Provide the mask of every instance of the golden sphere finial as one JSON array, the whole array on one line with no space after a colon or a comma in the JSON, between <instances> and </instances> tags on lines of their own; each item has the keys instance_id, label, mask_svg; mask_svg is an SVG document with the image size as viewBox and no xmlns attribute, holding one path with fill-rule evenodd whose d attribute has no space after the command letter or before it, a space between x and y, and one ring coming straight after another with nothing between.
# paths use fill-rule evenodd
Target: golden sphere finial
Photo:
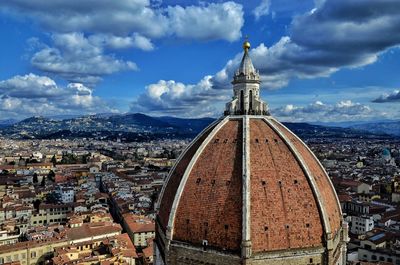
<instances>
[{"instance_id":1,"label":"golden sphere finial","mask_svg":"<svg viewBox=\"0 0 400 265\"><path fill-rule=\"evenodd\" d=\"M249 40L248 42L248 37L247 35L243 44L243 48L246 52L247 51L249 50L251 46Z\"/></svg>"}]
</instances>

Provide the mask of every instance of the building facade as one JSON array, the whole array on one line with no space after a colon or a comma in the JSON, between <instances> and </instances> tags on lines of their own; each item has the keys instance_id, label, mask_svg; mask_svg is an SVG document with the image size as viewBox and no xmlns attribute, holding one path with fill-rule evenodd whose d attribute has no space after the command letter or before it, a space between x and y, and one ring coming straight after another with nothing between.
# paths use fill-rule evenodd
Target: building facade
<instances>
[{"instance_id":1,"label":"building facade","mask_svg":"<svg viewBox=\"0 0 400 265\"><path fill-rule=\"evenodd\" d=\"M365 234L366 232L371 231L374 227L374 220L372 216L367 216L363 215L361 216L351 216L351 225L350 229L351 233L359 235Z\"/></svg>"}]
</instances>

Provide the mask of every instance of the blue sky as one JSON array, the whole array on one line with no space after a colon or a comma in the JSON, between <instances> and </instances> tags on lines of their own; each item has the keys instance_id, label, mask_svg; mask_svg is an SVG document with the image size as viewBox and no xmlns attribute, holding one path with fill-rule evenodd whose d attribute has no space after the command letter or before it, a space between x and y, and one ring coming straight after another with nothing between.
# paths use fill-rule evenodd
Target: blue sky
<instances>
[{"instance_id":1,"label":"blue sky","mask_svg":"<svg viewBox=\"0 0 400 265\"><path fill-rule=\"evenodd\" d=\"M399 119L400 115L400 2L396 0L319 0L311 1L280 0L214 1L84 0L9 0L0 2L0 119L14 118L18 119L36 115L50 116L55 115L76 114L141 112L152 115L168 115L182 117L220 116L224 105L232 95L230 80L241 57L241 44L247 34L252 45L251 54L255 67L260 70L262 81L262 98L269 103L272 114L285 121L317 121L324 122Z\"/></svg>"}]
</instances>

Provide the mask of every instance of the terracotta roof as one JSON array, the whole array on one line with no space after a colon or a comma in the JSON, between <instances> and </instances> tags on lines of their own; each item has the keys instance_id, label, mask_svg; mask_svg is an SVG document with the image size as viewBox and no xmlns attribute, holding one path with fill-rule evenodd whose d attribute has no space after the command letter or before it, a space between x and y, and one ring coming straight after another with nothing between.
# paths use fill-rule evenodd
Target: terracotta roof
<instances>
[{"instance_id":1,"label":"terracotta roof","mask_svg":"<svg viewBox=\"0 0 400 265\"><path fill-rule=\"evenodd\" d=\"M125 222L129 227L129 228L133 233L150 232L154 232L155 230L155 225L153 221L143 216L140 216L129 213L127 213L122 215Z\"/></svg>"},{"instance_id":2,"label":"terracotta roof","mask_svg":"<svg viewBox=\"0 0 400 265\"><path fill-rule=\"evenodd\" d=\"M350 195L346 194L338 194L339 201L342 202L348 202L352 200L352 197Z\"/></svg>"},{"instance_id":3,"label":"terracotta roof","mask_svg":"<svg viewBox=\"0 0 400 265\"><path fill-rule=\"evenodd\" d=\"M135 247L132 242L127 233L123 233L115 237L118 241L119 244L122 249L124 249L123 253L125 257L129 257L138 258L138 255L136 251Z\"/></svg>"},{"instance_id":4,"label":"terracotta roof","mask_svg":"<svg viewBox=\"0 0 400 265\"><path fill-rule=\"evenodd\" d=\"M359 181L349 179L345 179L338 182L340 183L337 183L341 186L348 187L357 187L361 184L363 184Z\"/></svg>"},{"instance_id":5,"label":"terracotta roof","mask_svg":"<svg viewBox=\"0 0 400 265\"><path fill-rule=\"evenodd\" d=\"M232 120L222 127L205 148L195 164L189 176L179 202L174 225L175 228L173 238L176 240L190 242L197 245L202 245L203 240L208 240L208 244L215 247L227 249L233 251L239 251L242 237L242 207L242 180L242 124L241 120Z\"/></svg>"},{"instance_id":6,"label":"terracotta roof","mask_svg":"<svg viewBox=\"0 0 400 265\"><path fill-rule=\"evenodd\" d=\"M153 240L149 240L149 243L147 247L142 250L144 257L149 257L153 256L154 252L153 254Z\"/></svg>"},{"instance_id":7,"label":"terracotta roof","mask_svg":"<svg viewBox=\"0 0 400 265\"><path fill-rule=\"evenodd\" d=\"M83 223L83 225L79 227L76 227L67 229L66 233L68 238L72 240L80 239L109 233L121 232L122 230L121 226L119 224L106 222L99 222L97 223Z\"/></svg>"},{"instance_id":8,"label":"terracotta roof","mask_svg":"<svg viewBox=\"0 0 400 265\"><path fill-rule=\"evenodd\" d=\"M206 138L211 131L212 131L213 127L207 130L194 142L192 144L187 150L185 150L183 155L177 163L174 169L170 174L168 182L166 184L164 192L162 202L161 200L160 207L159 218L162 225L162 229L165 229L168 223L168 219L176 192L180 183L185 170L190 162L195 153L202 143Z\"/></svg>"},{"instance_id":9,"label":"terracotta roof","mask_svg":"<svg viewBox=\"0 0 400 265\"><path fill-rule=\"evenodd\" d=\"M157 223L162 231L166 231L169 219L174 220L172 231L172 240L188 243L197 246L202 246L203 240L207 240L208 247L231 252L240 253L241 245L243 239L242 230L243 203L242 192L243 185L242 157L247 157L250 170L250 222L250 235L253 253L260 252L323 246L325 237L330 229L333 236L340 231L342 219L340 206L335 192L327 174L308 147L290 131L278 122L268 117L264 119L249 117L249 135L243 133L243 116L230 116L224 125L206 130L197 139L177 163L165 185L164 193L160 197L160 204ZM194 157L195 153L210 134L210 129L214 135L199 152L199 157ZM249 154L243 155L243 141L250 142ZM172 203L177 200L175 216L170 217ZM186 182L181 184L186 169L190 170ZM179 185L182 185L182 194L177 193ZM193 166L188 169L189 162Z\"/></svg>"},{"instance_id":10,"label":"terracotta roof","mask_svg":"<svg viewBox=\"0 0 400 265\"><path fill-rule=\"evenodd\" d=\"M52 238L48 238L44 240L30 241L23 242L19 242L12 244L8 245L4 245L0 246L0 254L10 253L11 252L17 250L29 248L35 246L35 247L43 245L47 245L52 242L65 242L68 240L65 238L54 237Z\"/></svg>"},{"instance_id":11,"label":"terracotta roof","mask_svg":"<svg viewBox=\"0 0 400 265\"><path fill-rule=\"evenodd\" d=\"M292 152L276 132L261 119L250 120L250 155L251 161L250 165L251 179L251 235L254 252L259 252L267 250L278 250L291 248L312 247L322 245L323 230L316 201L306 176Z\"/></svg>"},{"instance_id":12,"label":"terracotta roof","mask_svg":"<svg viewBox=\"0 0 400 265\"><path fill-rule=\"evenodd\" d=\"M340 228L342 218L341 217L341 210L340 206L337 201L336 193L330 182L329 176L327 175L322 167L312 153L303 142L299 141L292 132L282 126L278 121L274 123L279 126L288 138L289 138L303 158L305 163L313 175L320 193L323 201L318 203L322 203L325 207L328 214L329 224L331 228L333 236L337 233Z\"/></svg>"}]
</instances>

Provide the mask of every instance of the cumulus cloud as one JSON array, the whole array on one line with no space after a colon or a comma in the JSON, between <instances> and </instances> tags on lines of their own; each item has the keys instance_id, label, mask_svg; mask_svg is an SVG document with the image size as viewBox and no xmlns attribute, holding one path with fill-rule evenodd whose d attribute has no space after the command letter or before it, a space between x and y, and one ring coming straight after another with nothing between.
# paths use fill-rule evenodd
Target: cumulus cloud
<instances>
[{"instance_id":1,"label":"cumulus cloud","mask_svg":"<svg viewBox=\"0 0 400 265\"><path fill-rule=\"evenodd\" d=\"M373 63L378 59L379 55L389 49L400 45L400 33L398 25L400 24L400 13L395 11L400 10L400 2L393 0L384 1L366 0L349 1L345 0L327 0L323 1L317 1L314 9L304 14L294 17L288 31L288 35L283 37L269 48L263 42L249 51L255 66L260 72L263 87L269 89L277 89L287 86L290 80L297 78L309 78L326 77L343 68L355 68ZM202 92L212 95L216 93L230 95L232 76L239 64L242 57L242 51L227 62L225 67L208 79L211 89ZM319 108L339 119L356 119L372 115L370 107L349 101L343 101L335 105L313 104L312 108ZM282 109L276 109L282 116L290 110L291 114L298 114L297 119L301 119L301 115L312 111L311 106L299 107L289 105ZM168 105L154 105L148 110L168 110ZM312 120L325 119L331 119L327 116L313 116ZM261 15L267 9L260 7L257 14ZM178 105L170 104L171 112ZM266 3L262 2L258 5L266 7ZM216 103L216 99L209 104Z\"/></svg>"},{"instance_id":2,"label":"cumulus cloud","mask_svg":"<svg viewBox=\"0 0 400 265\"><path fill-rule=\"evenodd\" d=\"M205 76L199 83L187 85L182 83L171 80L167 81L161 80L156 83L148 85L145 92L138 97L135 101L131 103L131 111L136 112L150 112L157 115L169 115L191 117L217 116L222 114L223 103L229 100L229 93L225 90L217 90L212 88L211 80L211 76Z\"/></svg>"},{"instance_id":3,"label":"cumulus cloud","mask_svg":"<svg viewBox=\"0 0 400 265\"><path fill-rule=\"evenodd\" d=\"M395 102L400 102L400 90L394 90L392 93L388 94L386 93L373 100L372 102L377 103Z\"/></svg>"},{"instance_id":4,"label":"cumulus cloud","mask_svg":"<svg viewBox=\"0 0 400 265\"><path fill-rule=\"evenodd\" d=\"M93 95L93 90L79 83L70 83L65 87L58 86L55 81L48 77L44 76L39 76L31 73L23 76L18 75L6 80L0 81L0 115L4 117L9 117L18 118L35 115L47 115L57 113L77 114L80 113L95 113L107 111L113 112L117 111L109 107L103 100L98 97Z\"/></svg>"},{"instance_id":5,"label":"cumulus cloud","mask_svg":"<svg viewBox=\"0 0 400 265\"><path fill-rule=\"evenodd\" d=\"M304 122L332 122L364 120L379 116L384 117L388 114L373 110L370 106L358 103L355 103L350 100L344 100L333 104L326 104L320 101L317 101L305 106L296 106L291 104L271 110L271 114L285 121Z\"/></svg>"},{"instance_id":6,"label":"cumulus cloud","mask_svg":"<svg viewBox=\"0 0 400 265\"><path fill-rule=\"evenodd\" d=\"M240 30L244 23L242 6L233 2L226 2L224 3L213 3L203 6L192 6L184 7L180 6L168 7L167 11L172 31L177 37L189 39L206 40L224 39L230 41L238 40L241 36Z\"/></svg>"},{"instance_id":7,"label":"cumulus cloud","mask_svg":"<svg viewBox=\"0 0 400 265\"><path fill-rule=\"evenodd\" d=\"M271 2L270 0L261 0L259 4L253 11L253 15L254 15L256 20L257 20L261 17L269 14Z\"/></svg>"},{"instance_id":8,"label":"cumulus cloud","mask_svg":"<svg viewBox=\"0 0 400 265\"><path fill-rule=\"evenodd\" d=\"M210 3L197 6L192 5L184 7L179 5L163 7L159 4L153 4L148 0L120 0L116 1L102 0L68 1L60 0L10 0L1 2L0 6L5 11L31 17L38 21L45 27L53 32L63 33L74 32L90 32L106 34L112 34L123 37L136 33L151 39L174 35L184 39L209 40L221 39L231 41L238 39L241 35L240 31L243 24L243 13L241 5L230 1L221 3Z\"/></svg>"},{"instance_id":9,"label":"cumulus cloud","mask_svg":"<svg viewBox=\"0 0 400 265\"><path fill-rule=\"evenodd\" d=\"M113 49L123 49L130 48L134 47L146 51L150 51L154 49L154 45L150 39L136 33L129 36L117 36L110 34L94 34L89 37L90 42L97 45Z\"/></svg>"},{"instance_id":10,"label":"cumulus cloud","mask_svg":"<svg viewBox=\"0 0 400 265\"><path fill-rule=\"evenodd\" d=\"M103 76L117 72L129 70L134 70L138 68L134 62L118 58L110 50L133 48L149 51L154 50L154 40L168 37L203 41L218 40L234 41L241 37L241 29L244 23L243 6L232 1L217 3L203 3L199 5L175 6L163 6L160 1L138 0L121 0L117 1L101 0L71 1L56 0L52 1L42 0L11 0L0 2L0 11L17 16L29 17L51 32L52 36L51 43L33 43L37 49L31 59L31 64L39 70L52 75L63 78L71 82L81 82L89 85L93 85L101 80Z\"/></svg>"},{"instance_id":11,"label":"cumulus cloud","mask_svg":"<svg viewBox=\"0 0 400 265\"><path fill-rule=\"evenodd\" d=\"M31 64L38 69L45 72L60 76L69 81L74 82L80 82L88 84L92 84L98 82L102 76L121 71L132 70L136 70L137 66L134 62L122 60L117 58L113 55L104 53L104 45L122 45L123 40L116 40L111 38L103 42L101 37L86 38L82 33L65 33L63 34L54 34L52 37L54 47L50 47L46 45L38 51L34 53L31 59Z\"/></svg>"},{"instance_id":12,"label":"cumulus cloud","mask_svg":"<svg viewBox=\"0 0 400 265\"><path fill-rule=\"evenodd\" d=\"M400 2L393 0L384 1L366 0L349 1L345 0L326 0L319 1L313 10L302 15L294 17L289 29L289 35L283 37L271 47L267 47L264 43L259 44L251 53L255 67L260 70L263 86L270 89L285 87L293 78L309 78L326 77L342 68L354 68L367 65L375 62L381 54L389 49L400 45L400 33L399 29L400 17ZM240 54L229 61L226 65L215 77L216 85L224 87L229 81L240 60Z\"/></svg>"},{"instance_id":13,"label":"cumulus cloud","mask_svg":"<svg viewBox=\"0 0 400 265\"><path fill-rule=\"evenodd\" d=\"M24 76L15 76L7 80L0 81L0 92L1 94L16 98L38 98L45 97L50 98L59 96L63 91L57 87L56 83L51 79L45 76L37 76L32 73Z\"/></svg>"}]
</instances>

